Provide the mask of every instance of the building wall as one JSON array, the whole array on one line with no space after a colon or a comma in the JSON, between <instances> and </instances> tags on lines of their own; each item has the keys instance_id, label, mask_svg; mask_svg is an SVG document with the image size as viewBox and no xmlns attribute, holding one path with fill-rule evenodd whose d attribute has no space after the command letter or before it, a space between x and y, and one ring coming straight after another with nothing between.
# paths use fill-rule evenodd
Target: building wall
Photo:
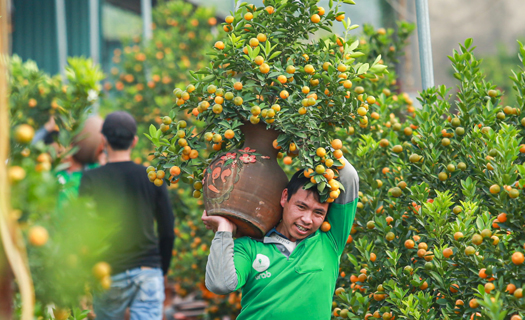
<instances>
[{"instance_id":1,"label":"building wall","mask_svg":"<svg viewBox=\"0 0 525 320\"><path fill-rule=\"evenodd\" d=\"M51 74L59 73L57 33L55 0L13 0L11 47L13 54L17 54L24 60L32 59L36 62L39 68ZM66 26L68 56L80 56L89 57L90 53L89 34L90 36L89 23L89 0L65 0Z\"/></svg>"},{"instance_id":2,"label":"building wall","mask_svg":"<svg viewBox=\"0 0 525 320\"><path fill-rule=\"evenodd\" d=\"M89 0L65 0L66 8L66 22L67 30L68 52L68 56L79 56L90 57L90 44L89 40L90 32L89 17L90 19L89 10Z\"/></svg>"},{"instance_id":3,"label":"building wall","mask_svg":"<svg viewBox=\"0 0 525 320\"><path fill-rule=\"evenodd\" d=\"M14 0L12 8L12 53L18 55L24 60L30 59L35 60L40 69L53 73L58 72L57 40L56 29L55 0Z\"/></svg>"},{"instance_id":4,"label":"building wall","mask_svg":"<svg viewBox=\"0 0 525 320\"><path fill-rule=\"evenodd\" d=\"M516 39L525 39L525 20L523 16L525 12L525 0L478 0L474 1L456 0L430 0L429 4L436 84L450 84L454 82L450 75L451 71L450 63L447 56L452 54L452 50L459 48L458 43L463 43L468 38L473 38L476 48L475 52L476 56L496 55L498 45L504 44L510 52L517 52L517 44ZM510 70L502 70L502 72L510 74Z\"/></svg>"}]
</instances>

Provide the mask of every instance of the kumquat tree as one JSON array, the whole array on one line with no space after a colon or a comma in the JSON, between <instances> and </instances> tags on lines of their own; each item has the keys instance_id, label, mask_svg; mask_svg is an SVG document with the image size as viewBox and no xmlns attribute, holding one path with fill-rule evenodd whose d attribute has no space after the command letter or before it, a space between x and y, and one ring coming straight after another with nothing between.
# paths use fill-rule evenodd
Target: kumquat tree
<instances>
[{"instance_id":1,"label":"kumquat tree","mask_svg":"<svg viewBox=\"0 0 525 320\"><path fill-rule=\"evenodd\" d=\"M388 122L383 119L372 120L369 127L357 129L345 142L356 152L346 155L360 173L361 191L355 223L348 241L347 254L343 256L339 282L340 286L335 292L333 318L368 319L521 319L523 310L522 292L523 282L524 243L521 188L525 185L522 142L524 121L520 116L524 103L525 68L512 74L517 101L508 106L501 106L502 93L480 73L481 61L475 58L471 38L450 57L458 83L457 95L451 100L450 89L442 86L425 90L418 99L422 106L402 122L395 114L399 105L394 103L396 97L379 93L379 112L388 114ZM523 63L525 50L520 43L520 58Z\"/></svg>"},{"instance_id":2,"label":"kumquat tree","mask_svg":"<svg viewBox=\"0 0 525 320\"><path fill-rule=\"evenodd\" d=\"M92 204L83 200L72 199L59 205L59 195L66 186L57 179L57 175L68 166L62 162L78 150L73 146L74 138L81 132L83 120L90 114L91 107L99 97L100 89L97 83L104 78L103 72L89 60L81 58L70 58L66 69L68 84L64 83L60 76L51 77L39 70L33 61L22 62L16 55L9 62L10 75L9 104L11 134L8 164L8 175L11 191L12 211L9 218L17 222L21 229L28 256L29 267L33 278L36 301L35 315L48 319L85 318L88 312L80 309L79 301L88 294L87 289L102 290L110 288L110 265L99 259L106 245L104 238L112 231L103 224L114 225L96 215ZM54 125L49 130L56 133L46 145L43 140L34 141L35 132L43 129L52 118ZM53 312L49 313L45 305L52 305ZM17 309L23 305L16 305Z\"/></svg>"},{"instance_id":3,"label":"kumquat tree","mask_svg":"<svg viewBox=\"0 0 525 320\"><path fill-rule=\"evenodd\" d=\"M317 187L324 201L332 202L338 192L337 168L343 168L341 140L335 139L336 127L346 127L357 122L368 123L367 106L358 100L357 94L350 90L355 82L383 75L388 67L380 63L380 56L368 63L356 62L356 58L363 56L358 50L359 40L350 43L335 35L319 41L310 39L311 34L321 29L330 31L333 22L342 22L348 31L357 27L351 24L331 1L328 10L317 6L315 1L304 3L266 2L266 7L257 8L252 5L242 4L234 14L225 18L224 29L228 31L227 37L215 43L208 54L213 58L209 65L196 72L190 72L193 82L183 90L177 87L174 91L177 107L169 116L177 115L177 110L188 110L200 121L204 122L204 129L197 132L184 121L165 123L158 129L151 126L147 137L156 145L155 156L160 161L150 174L152 182L177 181L180 175L189 174L197 181L202 180L205 168L216 155L240 147L243 141L243 125L260 123L280 133L274 144L281 152L300 159L300 167L309 169L304 173L313 180L307 187ZM204 159L199 159L200 152L210 147L214 150ZM201 193L197 187L194 196L199 197Z\"/></svg>"}]
</instances>

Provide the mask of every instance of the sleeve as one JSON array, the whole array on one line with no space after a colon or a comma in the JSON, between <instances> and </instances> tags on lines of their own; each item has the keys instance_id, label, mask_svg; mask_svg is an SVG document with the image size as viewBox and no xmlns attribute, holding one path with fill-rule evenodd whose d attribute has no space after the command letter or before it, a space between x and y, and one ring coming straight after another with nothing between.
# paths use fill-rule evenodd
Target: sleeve
<instances>
[{"instance_id":1,"label":"sleeve","mask_svg":"<svg viewBox=\"0 0 525 320\"><path fill-rule=\"evenodd\" d=\"M238 281L234 263L234 241L231 232L217 231L211 245L206 267L205 282L206 287L212 292L216 294L226 294L235 291L237 287Z\"/></svg>"},{"instance_id":2,"label":"sleeve","mask_svg":"<svg viewBox=\"0 0 525 320\"><path fill-rule=\"evenodd\" d=\"M343 158L346 163L345 167L339 171L340 176L338 180L343 184L345 191L341 193L339 197L331 204L327 218L331 226L329 233L335 244L336 249L340 255L342 254L352 227L353 221L355 217L357 207L359 187L359 178L355 169L347 160Z\"/></svg>"},{"instance_id":3,"label":"sleeve","mask_svg":"<svg viewBox=\"0 0 525 320\"><path fill-rule=\"evenodd\" d=\"M161 257L161 263L163 274L167 274L170 265L175 236L174 233L174 216L172 211L167 189L165 185L160 186L162 187L158 187L158 196L156 209L154 214L157 222L157 229L159 240L159 250Z\"/></svg>"},{"instance_id":4,"label":"sleeve","mask_svg":"<svg viewBox=\"0 0 525 320\"><path fill-rule=\"evenodd\" d=\"M37 143L39 141L44 139L48 133L48 132L45 127L42 127L36 131L31 142L31 145L33 145Z\"/></svg>"}]
</instances>

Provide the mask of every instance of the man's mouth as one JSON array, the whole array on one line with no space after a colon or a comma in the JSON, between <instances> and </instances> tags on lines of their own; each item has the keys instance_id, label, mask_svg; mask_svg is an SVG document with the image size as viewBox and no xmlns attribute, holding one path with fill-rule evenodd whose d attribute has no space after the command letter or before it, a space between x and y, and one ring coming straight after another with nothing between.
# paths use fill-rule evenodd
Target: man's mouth
<instances>
[{"instance_id":1,"label":"man's mouth","mask_svg":"<svg viewBox=\"0 0 525 320\"><path fill-rule=\"evenodd\" d=\"M296 227L299 232L299 233L303 234L307 234L307 233L309 230L309 228L307 228L298 224L295 224Z\"/></svg>"}]
</instances>

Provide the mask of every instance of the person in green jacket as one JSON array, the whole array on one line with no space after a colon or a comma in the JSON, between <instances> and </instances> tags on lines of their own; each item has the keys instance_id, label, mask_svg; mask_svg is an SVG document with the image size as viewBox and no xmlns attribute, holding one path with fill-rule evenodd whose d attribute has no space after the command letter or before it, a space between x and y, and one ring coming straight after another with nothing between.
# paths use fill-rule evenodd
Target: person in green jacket
<instances>
[{"instance_id":1,"label":"person in green jacket","mask_svg":"<svg viewBox=\"0 0 525 320\"><path fill-rule=\"evenodd\" d=\"M339 179L345 190L333 203L320 203L316 187L306 190L302 187L310 181L302 175L302 170L296 173L283 191L280 203L283 208L283 217L277 226L267 233L263 239L244 237L233 240L236 226L224 217L203 215L202 220L207 228L216 231L211 247L206 268L205 282L208 289L217 294L226 294L242 288L242 308L237 320L252 319L292 320L297 319L331 319L332 300L339 272L340 259L349 236L357 208L359 185L359 180L356 170L343 158L347 165L340 171ZM325 232L319 230L324 221L329 221L331 228Z\"/></svg>"}]
</instances>

